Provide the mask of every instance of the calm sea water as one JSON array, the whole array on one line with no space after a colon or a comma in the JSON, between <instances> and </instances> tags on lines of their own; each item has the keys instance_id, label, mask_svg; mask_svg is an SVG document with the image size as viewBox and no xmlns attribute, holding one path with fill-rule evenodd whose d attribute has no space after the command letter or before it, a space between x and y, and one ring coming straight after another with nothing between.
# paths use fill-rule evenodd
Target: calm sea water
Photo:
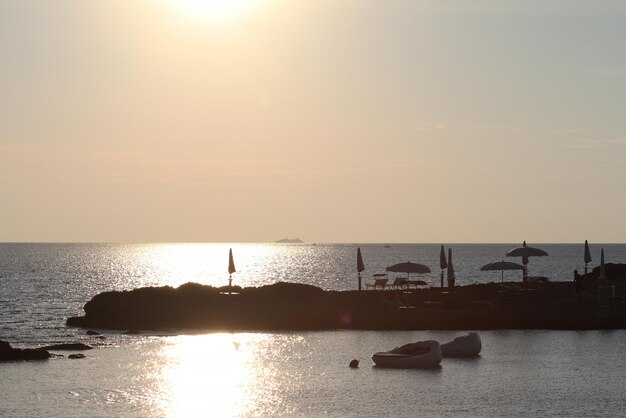
<instances>
[{"instance_id":1,"label":"calm sea water","mask_svg":"<svg viewBox=\"0 0 626 418\"><path fill-rule=\"evenodd\" d=\"M188 281L217 285L227 284L227 252L232 246L238 271L233 282L247 287L283 281L311 283L326 289L352 289L356 287L355 257L356 245L159 244L142 245L94 244L0 244L0 338L22 347L62 341L82 341L97 346L82 360L55 359L45 362L0 364L0 416L238 416L242 415L421 416L623 416L626 406L622 392L625 373L626 332L557 332L535 331L483 332L483 357L472 360L444 360L440 371L386 370L371 368L370 353L420 339L433 338L443 342L459 334L452 332L378 332L344 331L285 333L215 333L184 335L121 335L106 332L103 341L64 325L66 317L82 314L82 305L101 291L151 285L179 285ZM410 260L429 265L434 271L424 279L437 286L439 245L423 244L361 245L366 266L365 281L391 264ZM500 273L483 273L478 270L488 262L502 259L512 244L476 245L451 245L459 284L500 281ZM551 256L530 259L530 274L557 280L571 280L574 269L583 270L583 245L540 244ZM626 244L592 245L593 266L598 265L600 248L605 248L606 262L625 262ZM353 370L346 366L353 357L361 361L361 368ZM519 272L505 273L505 280L522 280Z\"/></svg>"}]
</instances>

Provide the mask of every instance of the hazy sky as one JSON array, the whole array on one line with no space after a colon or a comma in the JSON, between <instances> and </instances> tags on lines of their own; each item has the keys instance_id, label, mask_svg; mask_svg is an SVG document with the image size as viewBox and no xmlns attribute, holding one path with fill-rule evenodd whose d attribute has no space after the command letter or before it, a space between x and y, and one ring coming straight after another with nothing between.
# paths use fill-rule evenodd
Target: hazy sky
<instances>
[{"instance_id":1,"label":"hazy sky","mask_svg":"<svg viewBox=\"0 0 626 418\"><path fill-rule=\"evenodd\" d=\"M109 242L180 241L262 242L297 236L308 242L557 242L626 242L626 3L622 1L538 1L222 0L204 6L196 0L0 0L0 241L105 241Z\"/></svg>"}]
</instances>

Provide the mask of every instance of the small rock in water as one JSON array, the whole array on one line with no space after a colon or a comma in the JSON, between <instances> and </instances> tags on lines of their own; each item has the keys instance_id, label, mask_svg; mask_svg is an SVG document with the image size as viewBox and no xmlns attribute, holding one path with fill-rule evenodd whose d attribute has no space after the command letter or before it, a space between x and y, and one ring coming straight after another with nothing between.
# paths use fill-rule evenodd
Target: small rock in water
<instances>
[{"instance_id":1,"label":"small rock in water","mask_svg":"<svg viewBox=\"0 0 626 418\"><path fill-rule=\"evenodd\" d=\"M100 333L96 331L90 330L89 329L86 333L86 335L100 335Z\"/></svg>"},{"instance_id":2,"label":"small rock in water","mask_svg":"<svg viewBox=\"0 0 626 418\"><path fill-rule=\"evenodd\" d=\"M70 354L68 357L68 359L82 359L87 357L83 354L81 353L77 353L75 354Z\"/></svg>"},{"instance_id":3,"label":"small rock in water","mask_svg":"<svg viewBox=\"0 0 626 418\"><path fill-rule=\"evenodd\" d=\"M349 363L349 367L352 368L358 368L359 362L358 360L354 359Z\"/></svg>"}]
</instances>

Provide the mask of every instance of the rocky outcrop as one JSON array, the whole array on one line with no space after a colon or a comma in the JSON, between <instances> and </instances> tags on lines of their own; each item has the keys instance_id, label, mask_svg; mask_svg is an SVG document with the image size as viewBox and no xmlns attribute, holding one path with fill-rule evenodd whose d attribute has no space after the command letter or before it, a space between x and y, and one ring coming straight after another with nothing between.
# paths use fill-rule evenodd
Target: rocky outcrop
<instances>
[{"instance_id":1,"label":"rocky outcrop","mask_svg":"<svg viewBox=\"0 0 626 418\"><path fill-rule=\"evenodd\" d=\"M276 241L274 242L279 243L303 243L303 241L301 239L297 238L289 239L291 238L284 238Z\"/></svg>"},{"instance_id":2,"label":"rocky outcrop","mask_svg":"<svg viewBox=\"0 0 626 418\"><path fill-rule=\"evenodd\" d=\"M0 341L0 361L7 361L30 360L43 360L48 359L52 356L48 351L44 350L36 349L20 349L11 347L10 343L4 341Z\"/></svg>"},{"instance_id":3,"label":"rocky outcrop","mask_svg":"<svg viewBox=\"0 0 626 418\"><path fill-rule=\"evenodd\" d=\"M61 343L63 344L58 344L45 346L40 348L40 350L61 351L76 351L89 350L94 348L86 344L80 343Z\"/></svg>"},{"instance_id":4,"label":"rocky outcrop","mask_svg":"<svg viewBox=\"0 0 626 418\"><path fill-rule=\"evenodd\" d=\"M84 306L86 316L67 319L67 325L91 328L126 330L189 329L232 330L258 330L387 329L415 330L436 329L472 330L491 329L593 329L626 328L626 313L621 303L611 307L608 315L596 316L595 297L577 297L572 282L532 283L524 286L495 283L455 287L454 292L442 292L438 289L378 291L327 291L305 284L281 283L255 288L219 288L188 283L177 288L167 287L151 287L119 292L106 292L96 296Z\"/></svg>"}]
</instances>

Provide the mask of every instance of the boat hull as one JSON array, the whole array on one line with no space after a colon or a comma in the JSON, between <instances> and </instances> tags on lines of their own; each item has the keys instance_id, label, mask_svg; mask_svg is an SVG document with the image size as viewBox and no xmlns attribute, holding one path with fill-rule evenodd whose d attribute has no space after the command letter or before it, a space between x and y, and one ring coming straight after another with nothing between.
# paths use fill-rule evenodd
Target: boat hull
<instances>
[{"instance_id":1,"label":"boat hull","mask_svg":"<svg viewBox=\"0 0 626 418\"><path fill-rule=\"evenodd\" d=\"M443 358L439 343L435 341L423 341L414 344L420 347L429 349L424 354L418 354L414 355L395 352L398 349L385 352L377 352L372 355L372 360L377 367L394 368L438 368Z\"/></svg>"},{"instance_id":2,"label":"boat hull","mask_svg":"<svg viewBox=\"0 0 626 418\"><path fill-rule=\"evenodd\" d=\"M444 357L475 357L479 355L482 347L481 340L479 334L475 332L471 332L467 335L458 337L448 343L441 345L441 350Z\"/></svg>"}]
</instances>

